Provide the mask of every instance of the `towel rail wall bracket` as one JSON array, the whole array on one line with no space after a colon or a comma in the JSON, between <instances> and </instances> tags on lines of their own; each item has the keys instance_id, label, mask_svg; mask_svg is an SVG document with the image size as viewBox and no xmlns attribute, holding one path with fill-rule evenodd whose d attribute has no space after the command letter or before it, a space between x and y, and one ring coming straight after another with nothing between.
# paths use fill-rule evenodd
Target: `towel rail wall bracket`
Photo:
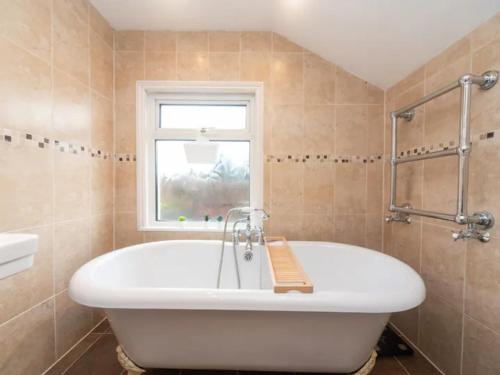
<instances>
[{"instance_id":1,"label":"towel rail wall bracket","mask_svg":"<svg viewBox=\"0 0 500 375\"><path fill-rule=\"evenodd\" d=\"M386 222L396 221L411 224L411 215L420 216L451 221L461 225L466 225L466 229L453 233L452 238L456 240L463 239L475 239L485 242L489 242L490 236L487 230L493 227L495 223L494 215L486 211L476 212L471 215L468 214L468 195L469 161L471 144L470 139L470 116L472 85L478 85L480 89L487 90L495 86L499 79L499 71L487 71L481 75L465 74L455 81L423 97L411 104L391 112L391 125L392 135L390 164L391 168L391 189L389 211L395 213L386 217ZM450 156L458 156L457 202L455 213L443 213L412 208L411 204L407 203L400 206L396 205L396 191L397 169L398 164ZM423 154L397 157L397 127L399 117L410 123L416 116L416 108L457 88L461 88L459 134L458 147L429 152Z\"/></svg>"}]
</instances>

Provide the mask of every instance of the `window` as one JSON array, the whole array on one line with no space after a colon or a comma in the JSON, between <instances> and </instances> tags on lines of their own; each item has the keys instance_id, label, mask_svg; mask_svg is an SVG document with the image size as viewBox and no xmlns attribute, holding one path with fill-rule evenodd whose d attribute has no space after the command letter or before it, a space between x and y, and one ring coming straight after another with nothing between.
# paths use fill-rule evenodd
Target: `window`
<instances>
[{"instance_id":1,"label":"window","mask_svg":"<svg viewBox=\"0 0 500 375\"><path fill-rule=\"evenodd\" d=\"M137 142L138 226L140 230L185 230L220 231L223 227L222 219L229 208L241 206L262 207L262 135L261 131L262 85L257 83L233 83L139 82L137 88Z\"/></svg>"}]
</instances>

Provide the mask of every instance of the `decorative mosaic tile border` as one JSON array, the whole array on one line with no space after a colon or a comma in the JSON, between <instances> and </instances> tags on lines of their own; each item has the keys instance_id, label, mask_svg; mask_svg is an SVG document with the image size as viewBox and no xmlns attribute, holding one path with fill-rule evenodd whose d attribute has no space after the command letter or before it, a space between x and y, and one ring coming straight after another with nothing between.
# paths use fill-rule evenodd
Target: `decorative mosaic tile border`
<instances>
[{"instance_id":1,"label":"decorative mosaic tile border","mask_svg":"<svg viewBox=\"0 0 500 375\"><path fill-rule=\"evenodd\" d=\"M15 146L27 145L33 147L41 149L51 149L63 153L67 153L77 155L88 155L93 158L112 159L115 157L113 153L98 149L92 148L86 145L70 143L49 138L30 133L4 128L0 128L0 141Z\"/></svg>"},{"instance_id":2,"label":"decorative mosaic tile border","mask_svg":"<svg viewBox=\"0 0 500 375\"><path fill-rule=\"evenodd\" d=\"M287 154L283 155L266 155L266 162L271 163L312 163L317 162L324 163L322 162L338 163L374 163L374 162L382 159L382 155L377 155L361 156L357 155L353 156L344 156L325 154L316 154L296 155Z\"/></svg>"},{"instance_id":3,"label":"decorative mosaic tile border","mask_svg":"<svg viewBox=\"0 0 500 375\"><path fill-rule=\"evenodd\" d=\"M113 153L83 145L75 144L61 141L33 134L5 128L0 128L0 142L18 146L26 144L41 149L52 149L59 152L79 155L86 154L93 158L101 158L105 160L114 160L120 162L136 162L136 155L127 153ZM389 160L389 156L375 155L365 155L343 156L331 154L306 154L302 155L296 154L271 154L264 156L267 163L323 163L327 162L332 163L374 163L382 159ZM419 146L415 146L409 149L399 152L398 158L413 155L419 155L436 151L445 150L456 145L456 140L434 144ZM471 143L477 143L485 141L493 141L497 142L500 138L495 136L500 130L498 129L471 136Z\"/></svg>"},{"instance_id":4,"label":"decorative mosaic tile border","mask_svg":"<svg viewBox=\"0 0 500 375\"><path fill-rule=\"evenodd\" d=\"M441 142L437 144L433 144L420 146L415 146L409 149L398 152L398 158L414 155L420 155L436 151L446 150L453 147L457 147L457 141L449 141L447 142ZM471 136L471 143L477 143L485 141L497 141L498 137L495 138L496 132L499 130L493 130L486 132L482 133Z\"/></svg>"}]
</instances>

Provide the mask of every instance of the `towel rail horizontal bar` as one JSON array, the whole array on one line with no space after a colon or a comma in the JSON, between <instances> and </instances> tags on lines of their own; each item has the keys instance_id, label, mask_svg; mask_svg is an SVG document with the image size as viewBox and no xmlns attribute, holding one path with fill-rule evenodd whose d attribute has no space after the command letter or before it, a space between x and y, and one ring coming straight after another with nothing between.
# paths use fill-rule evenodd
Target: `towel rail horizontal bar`
<instances>
[{"instance_id":1,"label":"towel rail horizontal bar","mask_svg":"<svg viewBox=\"0 0 500 375\"><path fill-rule=\"evenodd\" d=\"M424 104L457 88L463 85L463 82L467 81L471 84L475 84L479 85L482 89L487 89L491 87L496 83L497 78L494 74L494 72L487 72L482 75L477 75L467 74L462 76L457 80L425 96L416 101L391 113L397 117L400 117L410 111Z\"/></svg>"},{"instance_id":2,"label":"towel rail horizontal bar","mask_svg":"<svg viewBox=\"0 0 500 375\"><path fill-rule=\"evenodd\" d=\"M432 218L433 218L450 221L455 222L457 217L453 214L440 213L438 212L423 210L403 207L395 206L393 207L392 207L391 211L404 213L406 214L410 214Z\"/></svg>"},{"instance_id":3,"label":"towel rail horizontal bar","mask_svg":"<svg viewBox=\"0 0 500 375\"><path fill-rule=\"evenodd\" d=\"M430 152L418 155L405 156L397 158L394 162L398 164L423 160L437 158L441 157L457 155L458 153L458 147L454 147L448 149Z\"/></svg>"}]
</instances>

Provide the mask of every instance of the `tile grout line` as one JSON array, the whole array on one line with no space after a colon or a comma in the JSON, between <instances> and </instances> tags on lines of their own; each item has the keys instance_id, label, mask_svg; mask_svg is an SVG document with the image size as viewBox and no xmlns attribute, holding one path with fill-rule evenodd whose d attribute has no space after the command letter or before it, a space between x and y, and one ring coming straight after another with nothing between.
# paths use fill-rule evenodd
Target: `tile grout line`
<instances>
[{"instance_id":1,"label":"tile grout line","mask_svg":"<svg viewBox=\"0 0 500 375\"><path fill-rule=\"evenodd\" d=\"M55 271L56 267L55 260L55 225L54 218L55 196L55 154L53 154L51 158L52 178L51 185L52 183L51 206L52 206L51 221L52 226L51 231L51 253L52 257L51 261L52 269L52 274L51 276L52 280L53 316L54 348L54 356L53 360L57 363L57 317L56 310L57 306L56 301L56 294L55 292L56 288ZM51 133L53 129L54 88L54 38L55 34L54 27L54 0L50 1L50 17L51 22L50 29L50 45L51 51L50 55L51 83L51 113L50 111Z\"/></svg>"},{"instance_id":2,"label":"tile grout line","mask_svg":"<svg viewBox=\"0 0 500 375\"><path fill-rule=\"evenodd\" d=\"M398 358L396 357L398 356L393 356L394 359L398 364L403 370L407 375L413 375L413 374L411 374L409 370L404 366L402 362L400 362ZM414 375L418 375L419 374L415 374Z\"/></svg>"}]
</instances>

